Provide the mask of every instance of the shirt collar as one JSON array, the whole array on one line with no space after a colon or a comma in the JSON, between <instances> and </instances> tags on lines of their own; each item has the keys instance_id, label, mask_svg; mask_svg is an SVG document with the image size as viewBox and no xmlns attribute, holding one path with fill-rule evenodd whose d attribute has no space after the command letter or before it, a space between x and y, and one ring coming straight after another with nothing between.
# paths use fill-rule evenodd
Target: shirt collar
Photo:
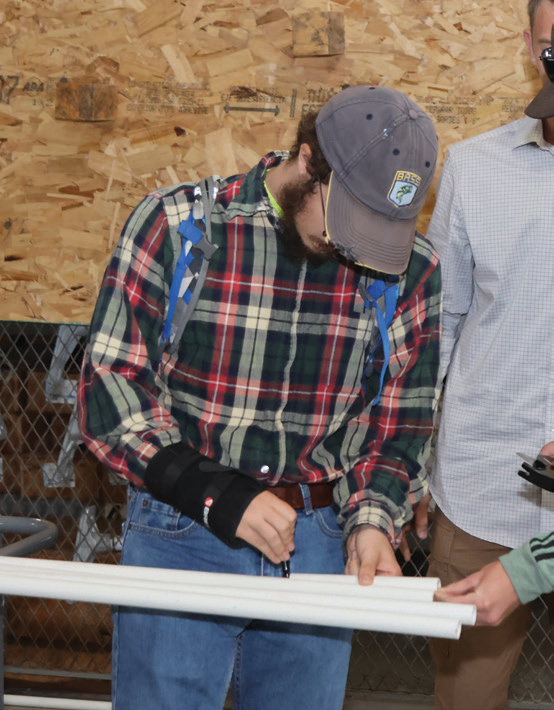
<instances>
[{"instance_id":1,"label":"shirt collar","mask_svg":"<svg viewBox=\"0 0 554 710\"><path fill-rule=\"evenodd\" d=\"M230 220L239 215L246 216L250 216L258 212L268 212L273 209L264 187L264 182L267 172L288 158L289 153L286 151L274 151L265 155L260 161L245 177L242 183L238 194L231 202L227 210L227 215Z\"/></svg>"},{"instance_id":2,"label":"shirt collar","mask_svg":"<svg viewBox=\"0 0 554 710\"><path fill-rule=\"evenodd\" d=\"M516 129L513 135L513 149L531 144L536 144L540 149L552 151L552 146L547 143L544 139L541 119L535 119L525 116L516 125Z\"/></svg>"}]
</instances>

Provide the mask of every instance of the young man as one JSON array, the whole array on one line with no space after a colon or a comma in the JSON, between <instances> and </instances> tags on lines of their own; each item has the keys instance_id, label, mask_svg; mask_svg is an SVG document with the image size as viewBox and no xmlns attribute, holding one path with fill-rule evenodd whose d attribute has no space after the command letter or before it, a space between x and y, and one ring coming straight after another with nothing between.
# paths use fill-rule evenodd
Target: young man
<instances>
[{"instance_id":1,"label":"young man","mask_svg":"<svg viewBox=\"0 0 554 710\"><path fill-rule=\"evenodd\" d=\"M539 451L554 431L554 383L552 369L554 301L546 295L552 290L554 203L548 197L554 189L554 136L551 119L524 118L451 147L445 163L428 235L440 256L444 294L444 315L441 350L441 375L446 374L444 399L431 484L432 495L437 503L429 575L440 577L444 585L456 582L528 540L534 533L554 530L553 494L531 487L517 475L519 462L516 451ZM430 643L436 669L435 706L443 710L502 710L506 707L509 678L521 651L528 623L529 609L521 606L495 629L464 629L458 642L434 640ZM540 53L551 44L554 4L551 0L531 0L528 8L531 29L523 33L533 62L547 82Z\"/></svg>"},{"instance_id":2,"label":"young man","mask_svg":"<svg viewBox=\"0 0 554 710\"><path fill-rule=\"evenodd\" d=\"M292 153L269 153L247 174L222 180L209 219L214 250L197 302L181 338L158 356L174 272L181 253L181 235L196 211L193 184L183 184L149 195L132 214L106 273L92 322L80 387L80 426L87 446L131 484L121 563L125 564L281 577L283 562L294 572L344 573L357 575L361 583L371 583L375 574L400 574L393 550L426 487L423 464L432 426L438 364L440 277L436 255L414 228L434 171L438 141L430 118L407 97L389 88L357 86L337 94L317 114L302 119ZM342 708L350 650L351 630L119 608L114 616L113 695L115 710L221 709L231 680L236 706L245 709Z\"/></svg>"},{"instance_id":3,"label":"young man","mask_svg":"<svg viewBox=\"0 0 554 710\"><path fill-rule=\"evenodd\" d=\"M550 532L535 536L525 544L503 556L497 561L488 564L482 569L464 579L437 590L435 597L437 601L473 604L477 606L477 624L497 626L518 607L554 590L554 533ZM554 57L551 50L554 45L554 26L553 24L550 44L541 55L549 80L526 109L527 115L544 120L543 134L550 128L554 114ZM551 441L540 450L541 455L553 457L554 453L554 441Z\"/></svg>"}]
</instances>

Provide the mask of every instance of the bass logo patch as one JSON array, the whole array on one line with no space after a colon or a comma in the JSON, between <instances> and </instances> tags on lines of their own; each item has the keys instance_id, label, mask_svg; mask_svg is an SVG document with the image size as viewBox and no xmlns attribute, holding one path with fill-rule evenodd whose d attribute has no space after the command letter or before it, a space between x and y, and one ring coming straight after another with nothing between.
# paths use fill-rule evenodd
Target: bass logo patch
<instances>
[{"instance_id":1,"label":"bass logo patch","mask_svg":"<svg viewBox=\"0 0 554 710\"><path fill-rule=\"evenodd\" d=\"M397 207L405 207L412 203L421 182L421 177L414 173L407 171L397 171L393 180L393 182L388 194L388 200Z\"/></svg>"}]
</instances>

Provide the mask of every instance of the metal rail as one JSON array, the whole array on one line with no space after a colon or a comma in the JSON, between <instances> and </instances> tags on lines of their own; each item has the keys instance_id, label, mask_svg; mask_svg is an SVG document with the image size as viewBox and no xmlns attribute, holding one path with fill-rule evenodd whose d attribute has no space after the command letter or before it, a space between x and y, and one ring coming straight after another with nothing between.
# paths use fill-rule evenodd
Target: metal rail
<instances>
[{"instance_id":1,"label":"metal rail","mask_svg":"<svg viewBox=\"0 0 554 710\"><path fill-rule=\"evenodd\" d=\"M30 518L23 518L12 516L0 516L0 556L9 557L20 557L27 556L53 545L56 541L58 536L58 529L54 523L40 519ZM4 631L5 597L0 594L0 710L4 710ZM28 536L23 539L10 544L5 547L2 546L3 536L6 533Z\"/></svg>"},{"instance_id":2,"label":"metal rail","mask_svg":"<svg viewBox=\"0 0 554 710\"><path fill-rule=\"evenodd\" d=\"M33 518L22 518L14 516L0 516L0 542L4 533L10 533L29 536L23 539L0 548L0 556L19 557L28 556L36 552L51 546L56 542L58 535L58 530L55 524L49 521Z\"/></svg>"}]
</instances>

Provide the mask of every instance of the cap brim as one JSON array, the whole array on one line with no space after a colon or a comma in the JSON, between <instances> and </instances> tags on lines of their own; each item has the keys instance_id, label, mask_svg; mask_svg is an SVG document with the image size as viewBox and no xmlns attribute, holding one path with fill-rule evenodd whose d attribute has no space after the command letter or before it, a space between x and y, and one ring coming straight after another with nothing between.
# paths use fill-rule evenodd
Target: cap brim
<instances>
[{"instance_id":1,"label":"cap brim","mask_svg":"<svg viewBox=\"0 0 554 710\"><path fill-rule=\"evenodd\" d=\"M349 194L332 174L329 186L326 213L326 230L329 239L345 257L359 264L387 274L401 274L407 268L415 239L415 233L417 217L406 219L391 220L370 210Z\"/></svg>"},{"instance_id":2,"label":"cap brim","mask_svg":"<svg viewBox=\"0 0 554 710\"><path fill-rule=\"evenodd\" d=\"M554 116L554 83L549 81L548 81L525 109L525 113L530 117L538 119L547 118Z\"/></svg>"}]
</instances>

